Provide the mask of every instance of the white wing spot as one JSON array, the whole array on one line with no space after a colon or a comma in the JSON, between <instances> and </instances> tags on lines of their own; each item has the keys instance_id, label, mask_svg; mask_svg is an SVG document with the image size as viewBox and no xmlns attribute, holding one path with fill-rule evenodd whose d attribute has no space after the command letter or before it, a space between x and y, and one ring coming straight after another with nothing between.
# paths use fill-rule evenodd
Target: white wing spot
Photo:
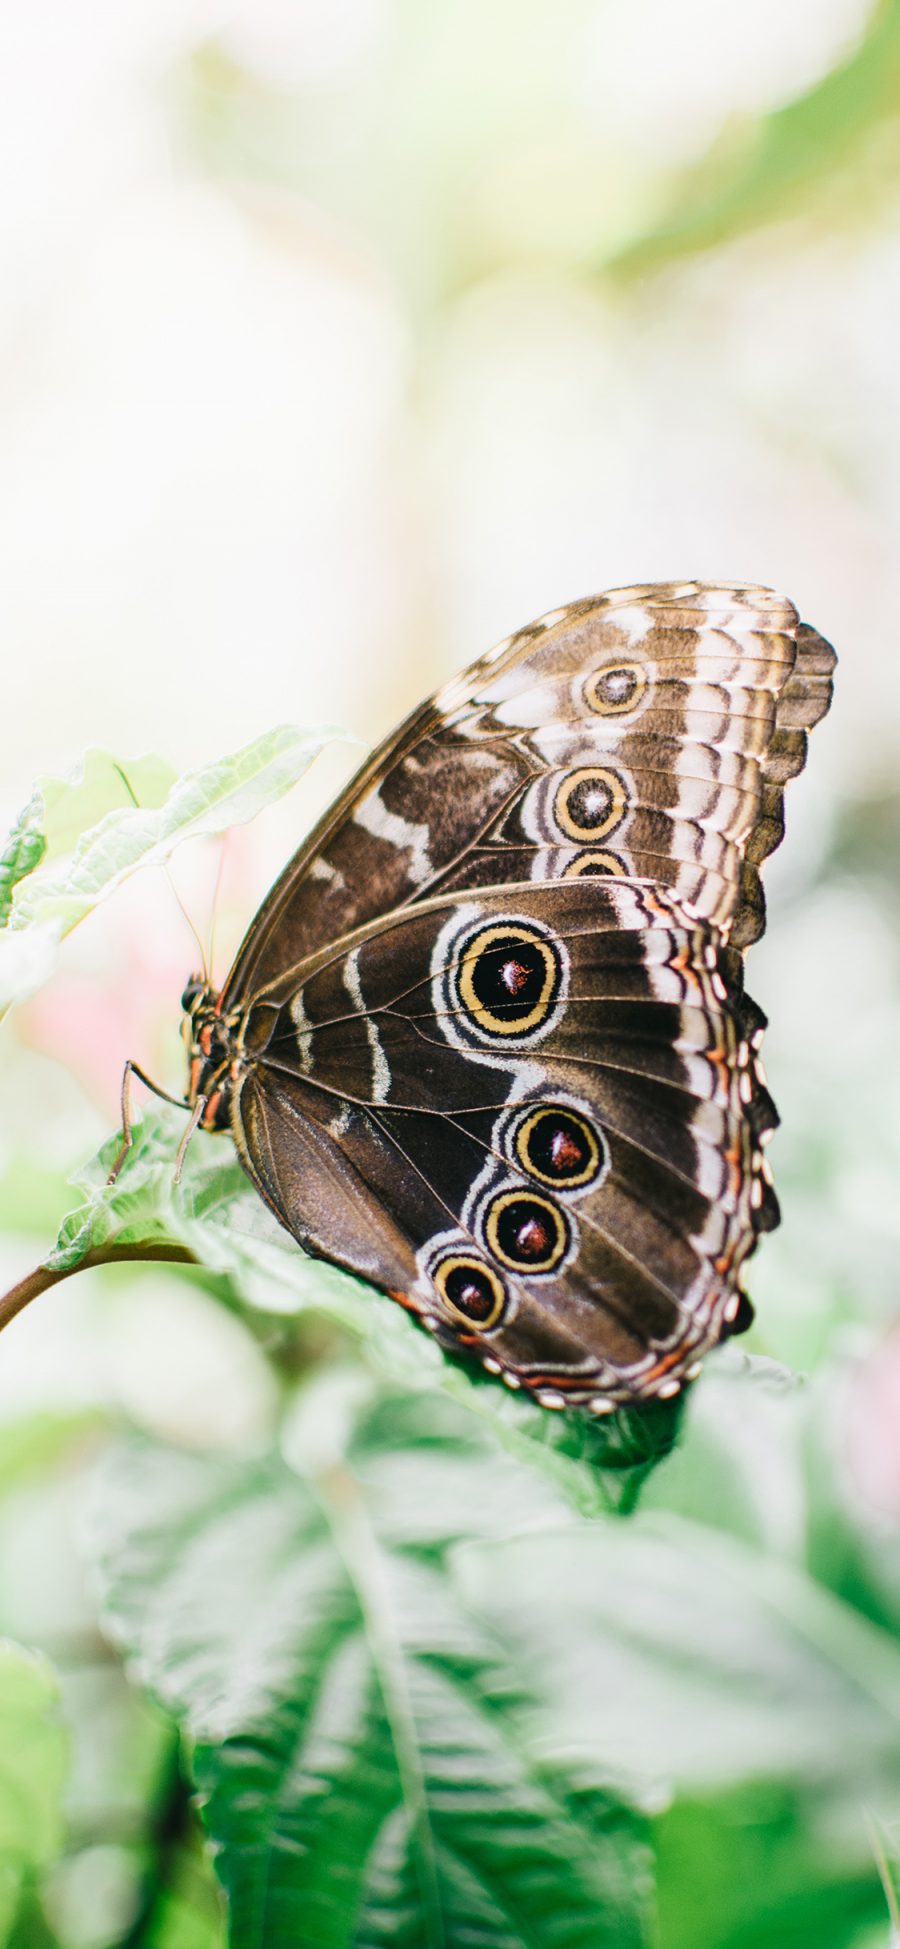
<instances>
[{"instance_id":1,"label":"white wing spot","mask_svg":"<svg viewBox=\"0 0 900 1949\"><path fill-rule=\"evenodd\" d=\"M630 645L635 645L650 632L654 625L654 619L645 608L636 605L615 614L614 621L616 630L622 633Z\"/></svg>"},{"instance_id":2,"label":"white wing spot","mask_svg":"<svg viewBox=\"0 0 900 1949\"><path fill-rule=\"evenodd\" d=\"M372 1058L372 1091L374 1102L385 1102L389 1096L391 1081L390 1070L375 1023L367 1011L362 992L358 966L359 947L348 955L344 963L343 976L344 984L353 1003L363 1018Z\"/></svg>"},{"instance_id":3,"label":"white wing spot","mask_svg":"<svg viewBox=\"0 0 900 1949\"><path fill-rule=\"evenodd\" d=\"M493 647L483 658L483 662L487 665L492 664L500 659L510 648L515 638L510 635Z\"/></svg>"},{"instance_id":4,"label":"white wing spot","mask_svg":"<svg viewBox=\"0 0 900 1949\"><path fill-rule=\"evenodd\" d=\"M310 863L309 874L312 879L336 884L340 886L344 884L343 876L333 864L321 855L316 855Z\"/></svg>"},{"instance_id":5,"label":"white wing spot","mask_svg":"<svg viewBox=\"0 0 900 1949\"><path fill-rule=\"evenodd\" d=\"M417 885L428 878L433 870L428 848L430 835L428 824L408 821L399 814L388 811L377 789L362 800L355 813L355 822L372 835L386 840L398 850L409 852L409 876Z\"/></svg>"},{"instance_id":6,"label":"white wing spot","mask_svg":"<svg viewBox=\"0 0 900 1949\"><path fill-rule=\"evenodd\" d=\"M294 997L290 1004L290 1013L296 1029L299 1064L302 1074L309 1074L313 1066L312 1040L314 1033L314 1025L310 1023L305 1008L301 989Z\"/></svg>"}]
</instances>

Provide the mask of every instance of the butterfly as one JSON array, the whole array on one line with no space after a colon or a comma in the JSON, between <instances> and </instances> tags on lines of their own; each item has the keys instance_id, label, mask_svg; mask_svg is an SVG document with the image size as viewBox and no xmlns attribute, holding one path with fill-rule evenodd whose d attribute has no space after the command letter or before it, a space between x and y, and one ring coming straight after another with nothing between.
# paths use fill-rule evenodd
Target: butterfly
<instances>
[{"instance_id":1,"label":"butterfly","mask_svg":"<svg viewBox=\"0 0 900 1949\"><path fill-rule=\"evenodd\" d=\"M555 610L504 642L420 707L373 755L294 856L254 918L221 991L195 976L183 994L193 1128L230 1129L242 1164L266 1204L301 1245L390 1293L450 1350L463 1350L550 1409L576 1404L602 1415L621 1403L671 1395L695 1375L706 1349L753 1317L740 1283L742 1264L779 1215L763 1147L777 1120L757 1054L765 1019L743 990L743 952L765 926L759 865L783 837L783 787L805 764L808 731L829 709L834 652L781 595L754 585L684 582L623 588Z\"/></svg>"}]
</instances>

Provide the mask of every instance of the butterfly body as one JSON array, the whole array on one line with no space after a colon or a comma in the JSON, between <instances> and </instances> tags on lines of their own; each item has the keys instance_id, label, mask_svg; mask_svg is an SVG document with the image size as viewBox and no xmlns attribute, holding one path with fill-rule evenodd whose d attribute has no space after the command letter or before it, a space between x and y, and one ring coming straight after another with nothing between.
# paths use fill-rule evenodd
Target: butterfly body
<instances>
[{"instance_id":1,"label":"butterfly body","mask_svg":"<svg viewBox=\"0 0 900 1949\"><path fill-rule=\"evenodd\" d=\"M509 641L417 711L369 763L291 862L253 923L220 995L196 982L185 993L191 1101L205 1127L230 1127L242 1162L265 1199L300 1243L400 1298L445 1345L462 1348L551 1407L575 1402L603 1413L614 1403L674 1392L739 1314L741 1264L778 1213L762 1148L776 1118L757 1060L763 1018L743 994L741 950L764 925L758 865L781 837L783 784L804 764L807 731L828 708L833 653L781 597L760 589L671 583L615 592L560 610Z\"/></svg>"}]
</instances>

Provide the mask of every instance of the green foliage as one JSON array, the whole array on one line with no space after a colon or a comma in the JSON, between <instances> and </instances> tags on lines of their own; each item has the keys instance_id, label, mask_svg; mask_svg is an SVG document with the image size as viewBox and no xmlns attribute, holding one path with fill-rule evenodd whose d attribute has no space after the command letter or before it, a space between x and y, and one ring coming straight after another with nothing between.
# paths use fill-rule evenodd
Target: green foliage
<instances>
[{"instance_id":1,"label":"green foliage","mask_svg":"<svg viewBox=\"0 0 900 1949\"><path fill-rule=\"evenodd\" d=\"M478 1940L513 1945L649 1941L643 1806L669 1804L655 1819L665 1949L695 1940L702 1886L724 1884L702 1941L712 1949L803 1939L802 1925L836 1946L883 1910L863 1808L894 1805L900 1789L900 1653L895 1634L822 1586L804 1565L789 1504L806 1500L822 1459L805 1460L804 1426L831 1409L827 1389L815 1399L761 1383L751 1369L706 1384L686 1444L655 1476L655 1507L630 1519L574 1517L554 1487L519 1469L455 1402L383 1389L344 1367L300 1387L278 1451L240 1464L135 1438L111 1451L95 1489L92 1533L109 1625L137 1673L184 1727L239 1949L289 1945L306 1926L313 1940L350 1945ZM745 1454L764 1437L776 1441L781 1468L747 1511ZM743 1539L698 1516L712 1465L726 1506L746 1510ZM693 1875L698 1888L689 1927L679 1905ZM762 1850L771 1864L763 1887L756 1884Z\"/></svg>"},{"instance_id":2,"label":"green foliage","mask_svg":"<svg viewBox=\"0 0 900 1949\"><path fill-rule=\"evenodd\" d=\"M193 1768L230 1903L232 1942L240 1949L287 1949L297 1941L433 1946L472 1940L505 1948L535 1940L558 1949L609 1942L626 1949L647 1942L648 1875L639 1825L602 1765L570 1767L565 1739L535 1733L529 1687L507 1644L465 1602L452 1558L461 1540L476 1534L496 1545L508 1527L557 1513L530 1479L502 1460L455 1407L420 1396L376 1398L342 1431L348 1405L340 1387L302 1393L289 1446L296 1468L278 1454L238 1465L135 1441L111 1455L96 1497L95 1542L110 1624L143 1677L187 1729L194 1745Z\"/></svg>"},{"instance_id":3,"label":"green foliage","mask_svg":"<svg viewBox=\"0 0 900 1949\"><path fill-rule=\"evenodd\" d=\"M263 735L235 754L177 777L161 759L150 757L121 763L103 751L89 751L70 779L42 781L14 827L0 861L0 1010L34 992L52 972L58 942L137 868L163 864L180 843L248 821L295 784L334 731L301 729L287 724Z\"/></svg>"},{"instance_id":4,"label":"green foliage","mask_svg":"<svg viewBox=\"0 0 900 1949\"><path fill-rule=\"evenodd\" d=\"M766 116L733 129L671 190L668 212L645 235L634 238L610 266L616 272L644 272L682 254L707 249L759 224L785 217L820 193L844 189L851 170L864 177L868 158L882 130L895 124L900 65L900 5L897 0L881 0L858 48L810 90ZM884 150L877 157L876 175L883 175Z\"/></svg>"},{"instance_id":5,"label":"green foliage","mask_svg":"<svg viewBox=\"0 0 900 1949\"><path fill-rule=\"evenodd\" d=\"M60 1801L66 1763L65 1739L58 1709L58 1690L52 1671L43 1659L14 1645L0 1643L0 1942L8 1942L27 1879L53 1858L61 1837Z\"/></svg>"},{"instance_id":6,"label":"green foliage","mask_svg":"<svg viewBox=\"0 0 900 1949\"><path fill-rule=\"evenodd\" d=\"M201 1856L173 1728L167 1719L129 1684L98 1631L95 1600L85 1583L77 1517L104 1432L103 1416L96 1414L31 1415L5 1425L0 1465L0 1630L41 1647L44 1657L16 1654L25 1664L24 1678L15 1673L16 1725L2 1724L3 1763L28 1826L35 1861L20 1879L15 1922L0 1941L10 1949L117 1949L126 1942L162 1949L222 1949L221 1909L210 1870ZM46 1764L44 1812L24 1799L30 1769ZM47 1710L28 1723L23 1716L30 1698L37 1706L44 1695ZM43 1693L35 1692L34 1670L42 1675Z\"/></svg>"},{"instance_id":7,"label":"green foliage","mask_svg":"<svg viewBox=\"0 0 900 1949\"><path fill-rule=\"evenodd\" d=\"M0 926L5 925L11 909L13 894L18 882L38 866L46 849L46 837L41 828L42 812L40 797L36 794L16 819L0 856Z\"/></svg>"},{"instance_id":8,"label":"green foliage","mask_svg":"<svg viewBox=\"0 0 900 1949\"><path fill-rule=\"evenodd\" d=\"M703 1949L808 1949L846 1949L846 1944L871 1943L873 1949L890 1949L885 1932L885 1900L865 1857L829 1835L815 1786L790 1788L780 1781L756 1781L705 1797L684 1796L654 1823L654 1847L659 1865L661 1949L695 1949L697 1915L705 1915Z\"/></svg>"},{"instance_id":9,"label":"green foliage","mask_svg":"<svg viewBox=\"0 0 900 1949\"><path fill-rule=\"evenodd\" d=\"M369 77L350 66L327 90L275 86L233 59L224 41L199 46L181 79L177 115L183 137L212 172L253 174L297 190L376 240L409 301L448 311L460 292L512 263L566 267L572 274L619 282L727 243L759 226L801 216L858 226L860 212L893 196L897 178L896 106L900 63L900 0L877 0L855 43L821 78L769 110L733 114L687 166L666 169L609 138L593 106L590 85L573 89L572 70L591 46L591 6L572 0L550 30L544 0L520 0L517 8L471 4L450 10L416 8L416 33L407 16L374 92ZM471 51L475 35L494 86L473 93ZM519 179L519 198L510 192L510 159L529 160L535 144L541 167ZM422 152L412 179L403 164L413 144ZM421 141L423 95L430 99L428 141ZM519 41L515 64L506 57L511 24ZM377 139L385 121L393 134L389 144Z\"/></svg>"}]
</instances>

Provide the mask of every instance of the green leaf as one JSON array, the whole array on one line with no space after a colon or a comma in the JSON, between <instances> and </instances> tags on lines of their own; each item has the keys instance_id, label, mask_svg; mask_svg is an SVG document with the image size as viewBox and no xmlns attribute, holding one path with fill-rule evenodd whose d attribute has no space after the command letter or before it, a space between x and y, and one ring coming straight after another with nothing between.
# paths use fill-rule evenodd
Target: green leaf
<instances>
[{"instance_id":1,"label":"green leaf","mask_svg":"<svg viewBox=\"0 0 900 1949\"><path fill-rule=\"evenodd\" d=\"M134 1138L118 1178L111 1184L108 1179L119 1152L121 1139L112 1137L72 1180L87 1195L62 1219L56 1243L41 1264L46 1270L62 1273L76 1269L88 1256L111 1246L151 1244L166 1240L178 1243L180 1201L174 1182L177 1125L173 1117L152 1109L135 1129Z\"/></svg>"},{"instance_id":2,"label":"green leaf","mask_svg":"<svg viewBox=\"0 0 900 1949\"><path fill-rule=\"evenodd\" d=\"M96 1608L84 1575L83 1552L75 1544L88 1481L93 1475L103 1417L95 1414L25 1417L3 1429L0 1454L0 1634L52 1654L68 1761L64 1801L66 1828L63 1852L41 1872L39 1885L24 1888L9 1949L91 1949L105 1949L131 1939L163 1949L209 1949L220 1941L219 1890L199 1850L199 1832L191 1818L187 1784L178 1763L176 1730L160 1710L129 1685L97 1629Z\"/></svg>"},{"instance_id":3,"label":"green leaf","mask_svg":"<svg viewBox=\"0 0 900 1949\"><path fill-rule=\"evenodd\" d=\"M4 1496L34 1475L38 1475L55 1464L66 1464L71 1450L81 1438L95 1430L99 1418L94 1410L60 1412L42 1411L17 1419L0 1421L0 1495Z\"/></svg>"},{"instance_id":4,"label":"green leaf","mask_svg":"<svg viewBox=\"0 0 900 1949\"><path fill-rule=\"evenodd\" d=\"M566 1808L569 1838L605 1808L598 1831L609 1842L611 1782L634 1804L675 1802L656 1817L662 1876L660 1949L702 1940L713 1949L764 1949L770 1941L814 1941L840 1949L885 1911L864 1808L893 1809L900 1794L900 1654L895 1635L819 1584L802 1563L805 1471L818 1466L797 1437L797 1421L820 1417L824 1403L810 1392L770 1392L757 1415L760 1381L751 1370L724 1380L714 1412L655 1478L653 1496L686 1498L692 1469L695 1510L701 1507L713 1432L742 1499L743 1454L769 1429L791 1519L768 1482L742 1537L660 1507L621 1521L569 1516L555 1487L499 1458L487 1432L446 1398L392 1394L373 1402L358 1371L305 1391L285 1445L300 1479L294 1489L277 1457L244 1474L143 1444L115 1458L103 1484L95 1529L111 1620L141 1672L197 1740L196 1772L233 1905L237 1945L280 1943L305 1922L315 1940L321 1872L344 1879L348 1855L361 1864L347 1898L355 1923L334 1919L323 1942L428 1944L426 1900L413 1881L415 1822L404 1828L400 1875L388 1881L382 1934L370 1917L370 1871L388 1845L378 1821L398 1806L407 1717L391 1718L392 1684L403 1673L402 1701L413 1709L419 1769L442 1893L446 1852L470 1865L469 1789L481 1786L480 1846L492 1877L498 1829L533 1859L534 1887L552 1909L545 1840ZM512 1749L548 1798L530 1837L509 1824L509 1774L468 1695L472 1684L503 1755ZM557 1939L538 1904L530 1937L504 1894L511 1941L546 1946ZM582 1884L560 1842L557 1907ZM619 1942L599 1905L587 1940ZM457 1756L454 1790L435 1768L447 1749ZM394 1744L390 1791L384 1788L385 1719ZM445 1939L468 1939L452 1906ZM372 1730L372 1675L384 1715ZM399 1904L411 1885L408 1927ZM367 1647L360 1676L359 1630Z\"/></svg>"},{"instance_id":5,"label":"green leaf","mask_svg":"<svg viewBox=\"0 0 900 1949\"><path fill-rule=\"evenodd\" d=\"M780 1555L802 1555L807 1533L808 1501L802 1457L803 1431L811 1410L810 1396L798 1377L772 1360L744 1353L735 1345L723 1347L708 1361L702 1382L691 1391L689 1438L667 1457L643 1490L642 1508L658 1508L692 1518L701 1510L704 1523Z\"/></svg>"},{"instance_id":6,"label":"green leaf","mask_svg":"<svg viewBox=\"0 0 900 1949\"><path fill-rule=\"evenodd\" d=\"M229 757L174 778L160 759L148 758L121 765L107 753L90 751L72 780L43 782L14 829L0 865L0 901L6 886L6 924L0 936L0 1010L34 991L52 970L59 940L137 869L162 864L185 840L216 833L249 820L293 785L335 731L283 725L272 730ZM39 863L36 852L42 837L45 843Z\"/></svg>"},{"instance_id":7,"label":"green leaf","mask_svg":"<svg viewBox=\"0 0 900 1949\"><path fill-rule=\"evenodd\" d=\"M844 193L854 164L862 181L868 146L895 114L900 70L900 0L883 0L874 9L869 30L849 57L805 93L757 122L745 123L732 130L678 183L665 217L603 268L639 274L681 255L707 249L757 225L785 216L819 189L837 184ZM883 154L877 151L876 166L883 176Z\"/></svg>"},{"instance_id":8,"label":"green leaf","mask_svg":"<svg viewBox=\"0 0 900 1949\"><path fill-rule=\"evenodd\" d=\"M446 1356L397 1304L354 1277L305 1254L267 1210L236 1161L230 1138L199 1135L189 1150L180 1187L174 1185L174 1159L179 1133L177 1118L153 1106L135 1131L134 1143L114 1185L106 1181L120 1145L113 1138L77 1178L88 1195L63 1221L56 1245L43 1263L48 1270L68 1273L93 1254L172 1248L192 1255L207 1270L227 1276L244 1303L267 1314L317 1314L354 1336L369 1361L389 1380L412 1388L441 1391L483 1422L512 1454L540 1469L582 1513L630 1507L650 1471L675 1443L683 1409L680 1400L652 1403L595 1420L576 1410L552 1413L523 1395L513 1396L473 1364Z\"/></svg>"},{"instance_id":9,"label":"green leaf","mask_svg":"<svg viewBox=\"0 0 900 1949\"><path fill-rule=\"evenodd\" d=\"M465 1553L466 1588L542 1701L541 1724L585 1760L598 1749L625 1773L652 1774L694 1792L767 1777L829 1785L845 1794L857 1821L861 1802L888 1781L900 1792L900 1647L894 1638L817 1584L802 1566L685 1517L648 1510L624 1525L604 1518L539 1539L527 1536Z\"/></svg>"},{"instance_id":10,"label":"green leaf","mask_svg":"<svg viewBox=\"0 0 900 1949\"><path fill-rule=\"evenodd\" d=\"M0 1643L0 1942L6 1942L27 1879L51 1859L60 1839L60 1803L66 1763L65 1741L59 1716L56 1680L49 1665L39 1656L7 1643Z\"/></svg>"},{"instance_id":11,"label":"green leaf","mask_svg":"<svg viewBox=\"0 0 900 1949\"><path fill-rule=\"evenodd\" d=\"M112 811L161 808L177 782L177 771L159 755L152 754L120 760L102 748L90 747L64 777L42 777L35 794L43 809L43 821L49 861L56 863L72 854L84 834L94 828Z\"/></svg>"},{"instance_id":12,"label":"green leaf","mask_svg":"<svg viewBox=\"0 0 900 1949\"><path fill-rule=\"evenodd\" d=\"M858 1949L888 1949L885 1897L863 1849L849 1847L830 1825L834 1809L812 1782L792 1788L776 1782L753 1782L713 1797L681 1799L653 1824L658 1867L659 1949L696 1949L699 1916L703 1917L703 1949L773 1949L773 1945L797 1945L797 1949Z\"/></svg>"},{"instance_id":13,"label":"green leaf","mask_svg":"<svg viewBox=\"0 0 900 1949\"><path fill-rule=\"evenodd\" d=\"M305 1395L289 1446L297 1469L275 1454L240 1466L135 1440L116 1450L99 1483L93 1520L94 1552L110 1627L141 1677L180 1721L194 1744L194 1773L229 1903L232 1949L292 1949L300 1941L335 1949L450 1949L469 1941L492 1949L635 1949L648 1942L647 1867L638 1818L615 1789L601 1750L572 1766L566 1744L543 1725L535 1737L527 1679L506 1646L466 1604L454 1573L454 1545L474 1533L494 1545L509 1527L546 1522L560 1511L553 1493L500 1457L457 1407L433 1397L390 1397L355 1414L360 1376Z\"/></svg>"},{"instance_id":14,"label":"green leaf","mask_svg":"<svg viewBox=\"0 0 900 1949\"><path fill-rule=\"evenodd\" d=\"M225 1949L225 1930L221 1892L206 1863L181 1853L166 1888L159 1891L153 1918L152 1949Z\"/></svg>"},{"instance_id":15,"label":"green leaf","mask_svg":"<svg viewBox=\"0 0 900 1949\"><path fill-rule=\"evenodd\" d=\"M43 857L47 846L47 840L42 828L42 808L39 794L35 794L15 821L0 856L0 928L5 924L11 908L13 892L18 882L35 869Z\"/></svg>"}]
</instances>

